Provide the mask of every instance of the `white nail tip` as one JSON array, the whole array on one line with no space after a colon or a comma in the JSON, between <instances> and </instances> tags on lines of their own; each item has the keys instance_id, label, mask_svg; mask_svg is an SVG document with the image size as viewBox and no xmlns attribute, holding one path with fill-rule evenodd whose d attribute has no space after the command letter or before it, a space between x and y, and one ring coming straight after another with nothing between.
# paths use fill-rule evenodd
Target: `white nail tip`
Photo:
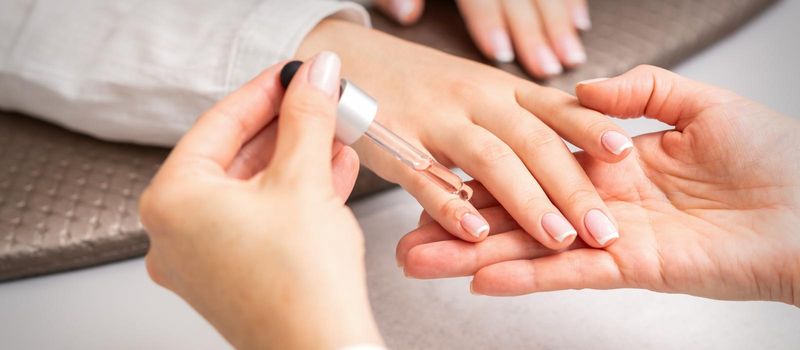
<instances>
[{"instance_id":1,"label":"white nail tip","mask_svg":"<svg viewBox=\"0 0 800 350\"><path fill-rule=\"evenodd\" d=\"M615 155L619 155L623 153L624 151L628 149L633 148L634 144L633 146L632 142L629 141L612 151Z\"/></svg>"},{"instance_id":2,"label":"white nail tip","mask_svg":"<svg viewBox=\"0 0 800 350\"><path fill-rule=\"evenodd\" d=\"M597 242L602 246L603 246L613 239L619 238L619 233L615 231L615 232L606 236L601 239L597 239Z\"/></svg>"},{"instance_id":3,"label":"white nail tip","mask_svg":"<svg viewBox=\"0 0 800 350\"><path fill-rule=\"evenodd\" d=\"M577 231L573 230L562 233L560 236L554 237L556 241L560 242L559 243L564 241L566 238L577 235Z\"/></svg>"},{"instance_id":4,"label":"white nail tip","mask_svg":"<svg viewBox=\"0 0 800 350\"><path fill-rule=\"evenodd\" d=\"M476 230L475 235L477 237L479 237L485 233L487 233L490 229L489 225L483 225Z\"/></svg>"},{"instance_id":5,"label":"white nail tip","mask_svg":"<svg viewBox=\"0 0 800 350\"><path fill-rule=\"evenodd\" d=\"M400 20L404 20L408 18L414 10L414 6L412 1L406 0L395 0L394 7L395 14Z\"/></svg>"},{"instance_id":6,"label":"white nail tip","mask_svg":"<svg viewBox=\"0 0 800 350\"><path fill-rule=\"evenodd\" d=\"M515 57L513 52L509 51L501 51L497 53L495 58L497 62L502 63L509 63L513 61Z\"/></svg>"}]
</instances>

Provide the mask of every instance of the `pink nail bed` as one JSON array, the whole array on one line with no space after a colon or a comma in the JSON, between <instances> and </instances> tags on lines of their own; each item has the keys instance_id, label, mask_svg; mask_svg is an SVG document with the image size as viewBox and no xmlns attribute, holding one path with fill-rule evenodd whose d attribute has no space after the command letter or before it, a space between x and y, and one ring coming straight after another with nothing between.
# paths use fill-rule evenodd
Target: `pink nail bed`
<instances>
[{"instance_id":1,"label":"pink nail bed","mask_svg":"<svg viewBox=\"0 0 800 350\"><path fill-rule=\"evenodd\" d=\"M542 46L537 49L537 58L540 66L544 74L551 76L557 75L563 73L563 68L559 62L557 58L550 48Z\"/></svg>"},{"instance_id":2,"label":"pink nail bed","mask_svg":"<svg viewBox=\"0 0 800 350\"><path fill-rule=\"evenodd\" d=\"M633 144L629 138L622 134L616 131L606 131L601 137L601 141L604 147L610 152L616 155L620 155L626 150L633 147Z\"/></svg>"},{"instance_id":3,"label":"pink nail bed","mask_svg":"<svg viewBox=\"0 0 800 350\"><path fill-rule=\"evenodd\" d=\"M564 51L565 59L565 63L569 65L576 65L580 64L585 63L587 59L586 54L582 45L576 37L570 35L563 38L562 41L562 48Z\"/></svg>"},{"instance_id":4,"label":"pink nail bed","mask_svg":"<svg viewBox=\"0 0 800 350\"><path fill-rule=\"evenodd\" d=\"M586 213L584 220L586 227L589 232L602 247L612 240L618 238L619 236L618 230L608 217L601 211L597 209L593 209Z\"/></svg>"},{"instance_id":5,"label":"pink nail bed","mask_svg":"<svg viewBox=\"0 0 800 350\"><path fill-rule=\"evenodd\" d=\"M473 236L478 237L488 232L490 228L487 222L480 217L474 214L470 213L466 213L461 217L460 222L463 228Z\"/></svg>"},{"instance_id":6,"label":"pink nail bed","mask_svg":"<svg viewBox=\"0 0 800 350\"><path fill-rule=\"evenodd\" d=\"M513 61L515 57L510 37L504 29L498 28L492 31L490 35L490 41L492 48L494 57L497 62L504 63L508 63Z\"/></svg>"},{"instance_id":7,"label":"pink nail bed","mask_svg":"<svg viewBox=\"0 0 800 350\"><path fill-rule=\"evenodd\" d=\"M542 218L542 225L546 232L552 236L557 242L562 242L569 237L577 235L577 231L573 227L563 216L553 213L547 213Z\"/></svg>"}]
</instances>

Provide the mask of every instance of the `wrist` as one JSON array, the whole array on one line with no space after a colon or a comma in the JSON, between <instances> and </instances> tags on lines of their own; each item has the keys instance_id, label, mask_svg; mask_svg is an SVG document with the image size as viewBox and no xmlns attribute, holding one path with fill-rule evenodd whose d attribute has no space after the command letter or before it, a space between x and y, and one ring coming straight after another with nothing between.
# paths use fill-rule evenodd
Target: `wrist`
<instances>
[{"instance_id":1,"label":"wrist","mask_svg":"<svg viewBox=\"0 0 800 350\"><path fill-rule=\"evenodd\" d=\"M283 304L275 306L274 310L278 310L276 318L283 323L282 327L287 337L285 345L278 348L340 349L353 344L383 344L371 310L365 280L343 284L341 280L328 283L318 280L311 284L293 286L295 298L283 293Z\"/></svg>"},{"instance_id":2,"label":"wrist","mask_svg":"<svg viewBox=\"0 0 800 350\"><path fill-rule=\"evenodd\" d=\"M270 264L252 264L263 268L243 269L239 266L214 266L214 283L210 286L193 286L190 293L182 296L201 314L237 349L285 348L290 349L335 349L354 344L382 344L382 340L374 321L368 299L363 268L352 273L310 273L304 268L284 262L281 269L264 268Z\"/></svg>"}]
</instances>

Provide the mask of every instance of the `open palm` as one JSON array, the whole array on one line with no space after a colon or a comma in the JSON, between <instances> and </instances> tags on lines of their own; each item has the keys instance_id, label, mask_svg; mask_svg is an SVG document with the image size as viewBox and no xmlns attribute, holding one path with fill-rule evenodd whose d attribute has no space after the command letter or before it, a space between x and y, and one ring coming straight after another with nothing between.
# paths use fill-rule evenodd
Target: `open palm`
<instances>
[{"instance_id":1,"label":"open palm","mask_svg":"<svg viewBox=\"0 0 800 350\"><path fill-rule=\"evenodd\" d=\"M478 244L449 239L435 223L429 223L409 234L398 244L398 257L409 276L423 278L474 275L472 287L476 293L495 295L513 295L549 290L577 288L645 288L658 291L686 293L720 299L761 299L800 304L800 154L800 124L771 110L726 91L694 82L654 67L640 67L617 78L577 86L580 104L607 114L628 117L645 115L675 126L673 130L635 137L636 155L616 164L601 162L583 154L576 155L615 217L622 237L604 250L590 248L577 242L566 252L554 252L539 245L519 228L487 193L477 194L475 201L492 227L492 236Z\"/></svg>"}]
</instances>

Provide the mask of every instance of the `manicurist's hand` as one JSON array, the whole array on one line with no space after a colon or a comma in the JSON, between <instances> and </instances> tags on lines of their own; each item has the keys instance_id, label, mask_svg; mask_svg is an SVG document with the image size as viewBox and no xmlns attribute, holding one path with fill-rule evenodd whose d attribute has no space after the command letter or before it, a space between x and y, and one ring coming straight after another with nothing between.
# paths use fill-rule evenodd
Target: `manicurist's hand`
<instances>
[{"instance_id":1,"label":"manicurist's hand","mask_svg":"<svg viewBox=\"0 0 800 350\"><path fill-rule=\"evenodd\" d=\"M486 57L497 62L510 62L517 58L527 71L536 77L543 78L560 74L564 67L574 67L586 62L586 54L578 34L578 30L589 30L591 26L586 0L458 0L457 3L469 31L477 46ZM415 23L420 17L424 8L424 0L377 0L376 4L381 10L400 24L409 25Z\"/></svg>"},{"instance_id":2,"label":"manicurist's hand","mask_svg":"<svg viewBox=\"0 0 800 350\"><path fill-rule=\"evenodd\" d=\"M366 293L362 231L344 201L351 190L358 168L358 160L353 149L333 144L340 61L335 54L323 52L301 67L285 94L278 80L279 65L267 70L209 110L180 141L142 197L140 205L141 217L152 241L146 260L149 273L156 282L180 295L212 324L238 349L327 349L356 344L380 344L381 340L371 315Z\"/></svg>"},{"instance_id":3,"label":"manicurist's hand","mask_svg":"<svg viewBox=\"0 0 800 350\"><path fill-rule=\"evenodd\" d=\"M305 39L297 54L302 59L320 50L332 50L342 55L343 75L374 96L379 103L377 119L418 148L426 150L445 165L459 167L483 184L527 232L544 245L554 250L571 245L577 235L594 247L609 246L617 236L614 220L589 179L562 140L561 136L604 162L617 162L629 154L632 144L627 136L603 114L581 107L573 96L555 89L545 88L486 65L458 58L375 31L341 21L327 20L318 25ZM471 205L443 191L424 177L400 164L397 160L367 140L354 144L364 164L383 178L401 185L416 198L430 215L456 236L466 241L480 241L494 230Z\"/></svg>"},{"instance_id":4,"label":"manicurist's hand","mask_svg":"<svg viewBox=\"0 0 800 350\"><path fill-rule=\"evenodd\" d=\"M579 160L617 220L622 235L616 244L603 250L589 248L576 242L567 252L557 253L530 239L486 191L476 191L474 202L493 226L503 228L482 242L474 244L452 239L436 223L428 223L403 238L398 246L398 256L409 276L423 278L474 275L472 286L475 293L494 295L515 295L550 290L592 288L644 288L662 292L685 293L713 298L775 300L800 306L800 152L800 123L758 104L724 90L692 81L655 67L639 67L619 77L577 85L577 95L583 105L604 113L625 117L647 116L674 126L674 130L634 137L636 153L616 165L605 163L580 153Z\"/></svg>"}]
</instances>

